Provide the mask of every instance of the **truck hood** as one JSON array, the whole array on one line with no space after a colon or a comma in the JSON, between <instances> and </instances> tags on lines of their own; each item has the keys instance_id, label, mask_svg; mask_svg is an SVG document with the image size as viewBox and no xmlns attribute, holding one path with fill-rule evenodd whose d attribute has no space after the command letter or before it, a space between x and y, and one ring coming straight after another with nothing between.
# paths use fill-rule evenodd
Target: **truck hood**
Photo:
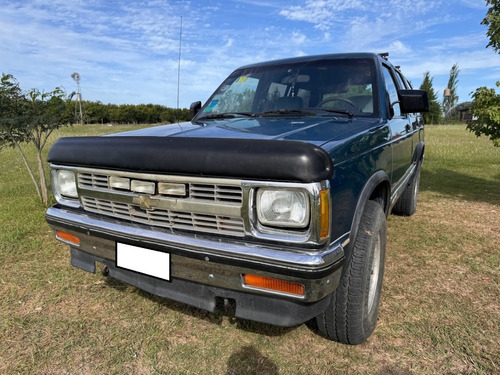
<instances>
[{"instance_id":1,"label":"truck hood","mask_svg":"<svg viewBox=\"0 0 500 375\"><path fill-rule=\"evenodd\" d=\"M199 125L189 122L159 126L115 134L112 136L156 136L208 138L255 139L304 141L319 146L331 142L348 139L352 136L372 127L374 123L379 123L379 118L353 118L314 116L306 117L288 116L286 117L271 117L237 118L218 120L209 120Z\"/></svg>"}]
</instances>

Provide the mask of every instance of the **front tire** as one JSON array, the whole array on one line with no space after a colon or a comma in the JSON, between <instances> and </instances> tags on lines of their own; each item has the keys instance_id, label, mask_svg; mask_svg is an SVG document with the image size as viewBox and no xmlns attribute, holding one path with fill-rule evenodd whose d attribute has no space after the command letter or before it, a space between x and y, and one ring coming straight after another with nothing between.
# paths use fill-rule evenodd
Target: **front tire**
<instances>
[{"instance_id":1,"label":"front tire","mask_svg":"<svg viewBox=\"0 0 500 375\"><path fill-rule=\"evenodd\" d=\"M360 344L366 340L374 330L377 321L384 269L387 229L386 216L381 206L374 201L368 201L365 207L356 238L348 254L339 286L333 293L330 303L325 311L316 317L317 327L324 336L332 340L347 344Z\"/></svg>"}]
</instances>

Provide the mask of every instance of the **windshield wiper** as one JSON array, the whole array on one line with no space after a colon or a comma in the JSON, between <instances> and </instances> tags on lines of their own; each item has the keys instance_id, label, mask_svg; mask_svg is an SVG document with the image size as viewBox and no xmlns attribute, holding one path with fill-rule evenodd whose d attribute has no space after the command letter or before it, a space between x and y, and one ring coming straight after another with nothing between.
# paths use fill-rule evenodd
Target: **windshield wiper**
<instances>
[{"instance_id":1,"label":"windshield wiper","mask_svg":"<svg viewBox=\"0 0 500 375\"><path fill-rule=\"evenodd\" d=\"M248 117L252 117L255 115L254 114L246 112L228 112L230 113L225 113L207 114L196 119L198 120L219 119L229 118L233 118L241 116Z\"/></svg>"},{"instance_id":2,"label":"windshield wiper","mask_svg":"<svg viewBox=\"0 0 500 375\"><path fill-rule=\"evenodd\" d=\"M270 116L293 115L313 115L316 113L309 111L300 110L294 109L275 109L277 110L267 111L255 114L255 116L259 116L263 117Z\"/></svg>"},{"instance_id":3,"label":"windshield wiper","mask_svg":"<svg viewBox=\"0 0 500 375\"><path fill-rule=\"evenodd\" d=\"M316 109L316 111L322 111L330 113L334 113L347 115L350 118L354 117L354 114L351 112L346 110L342 110L326 109L322 108L320 109Z\"/></svg>"}]
</instances>

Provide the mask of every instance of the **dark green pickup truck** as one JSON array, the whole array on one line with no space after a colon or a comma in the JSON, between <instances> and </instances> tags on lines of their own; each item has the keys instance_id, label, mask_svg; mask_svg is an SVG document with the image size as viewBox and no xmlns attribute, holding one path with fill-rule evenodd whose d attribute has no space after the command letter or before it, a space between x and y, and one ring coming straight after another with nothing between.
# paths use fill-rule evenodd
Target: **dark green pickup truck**
<instances>
[{"instance_id":1,"label":"dark green pickup truck","mask_svg":"<svg viewBox=\"0 0 500 375\"><path fill-rule=\"evenodd\" d=\"M237 317L288 327L313 320L322 334L333 340L351 344L361 343L369 337L376 325L384 268L386 241L386 218L389 213L412 215L416 209L420 171L424 158L424 127L420 113L429 109L426 91L414 90L399 70L389 63L385 54L358 53L301 57L248 65L233 71L203 106L198 101L191 106L194 117L191 122L162 126L109 136L60 138L49 151L54 196L58 203L47 210L46 219L60 240L70 245L71 265L93 273L98 262L103 273L155 294L211 311L221 304L233 306Z\"/></svg>"}]
</instances>

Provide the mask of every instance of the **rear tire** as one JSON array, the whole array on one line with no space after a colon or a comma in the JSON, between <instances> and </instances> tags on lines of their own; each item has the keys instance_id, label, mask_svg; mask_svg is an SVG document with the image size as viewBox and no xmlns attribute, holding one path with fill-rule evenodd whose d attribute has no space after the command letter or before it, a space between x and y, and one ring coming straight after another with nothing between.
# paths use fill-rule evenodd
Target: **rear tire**
<instances>
[{"instance_id":1,"label":"rear tire","mask_svg":"<svg viewBox=\"0 0 500 375\"><path fill-rule=\"evenodd\" d=\"M416 212L417 206L418 195L419 191L420 177L421 166L417 165L417 170L411 182L405 189L403 193L396 203L393 208L392 213L402 216L411 216Z\"/></svg>"},{"instance_id":2,"label":"rear tire","mask_svg":"<svg viewBox=\"0 0 500 375\"><path fill-rule=\"evenodd\" d=\"M347 344L360 344L366 340L374 330L377 321L384 269L387 229L386 216L381 206L374 201L368 201L365 207L356 238L348 254L339 286L333 293L330 303L325 311L316 317L317 327L324 336L331 340Z\"/></svg>"}]
</instances>

